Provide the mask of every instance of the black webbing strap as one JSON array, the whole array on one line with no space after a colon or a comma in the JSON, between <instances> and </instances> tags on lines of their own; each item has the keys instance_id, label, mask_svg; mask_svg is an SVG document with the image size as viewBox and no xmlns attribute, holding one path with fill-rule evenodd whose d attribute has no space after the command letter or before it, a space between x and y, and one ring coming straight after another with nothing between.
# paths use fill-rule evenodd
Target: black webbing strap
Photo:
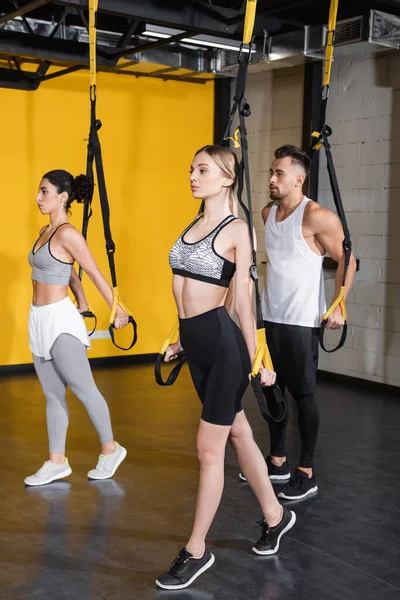
<instances>
[{"instance_id":1,"label":"black webbing strap","mask_svg":"<svg viewBox=\"0 0 400 600\"><path fill-rule=\"evenodd\" d=\"M166 380L163 379L162 372L162 365L166 355L166 351L171 344L176 343L179 338L180 323L178 317L175 323L168 335L161 348L156 360L154 369L155 379L158 385L166 387L174 384L184 364L186 359L184 351L180 352L177 356L179 362L175 366L169 374Z\"/></svg>"},{"instance_id":2,"label":"black webbing strap","mask_svg":"<svg viewBox=\"0 0 400 600\"><path fill-rule=\"evenodd\" d=\"M328 95L329 97L329 85L322 88L322 95L319 132L313 132L313 142L309 152L311 160L316 152L324 147L331 190L337 213L343 227L344 237L342 244L345 259L342 284L339 296L324 315L321 322L320 337L320 344L323 350L328 353L332 353L338 350L344 346L347 336L348 329L346 308L344 302L345 284L352 251L352 246L351 239L335 168L329 138L332 134L332 130L325 122L326 118ZM344 324L342 330L342 334L339 342L334 348L330 349L326 348L324 337L329 317L339 304L344 318Z\"/></svg>"},{"instance_id":3,"label":"black webbing strap","mask_svg":"<svg viewBox=\"0 0 400 600\"><path fill-rule=\"evenodd\" d=\"M157 384L161 386L166 387L173 385L178 377L183 366L186 360L184 352L178 353L178 362L170 372L168 375L166 380L163 379L162 372L162 366L164 362L165 356L165 351L163 354L159 353L156 359L154 373L155 371L155 379Z\"/></svg>"},{"instance_id":4,"label":"black webbing strap","mask_svg":"<svg viewBox=\"0 0 400 600\"><path fill-rule=\"evenodd\" d=\"M92 334L93 334L97 327L97 318L95 314L90 310L86 311L80 312L81 316L86 319L93 319L94 321L92 328L90 332L88 331L89 338Z\"/></svg>"},{"instance_id":5,"label":"black webbing strap","mask_svg":"<svg viewBox=\"0 0 400 600\"><path fill-rule=\"evenodd\" d=\"M350 262L352 250L352 245L340 191L332 156L331 147L328 138L331 134L331 129L325 125L321 129L321 135L327 160L328 173L334 201L338 215L341 221L344 233L344 239L342 243L345 258L341 294L344 300L345 285L348 269ZM329 311L325 314L321 323L320 340L320 345L325 352L330 353L337 351L344 346L346 340L348 327L346 310L343 301L342 308L343 316L345 320L342 330L342 334L339 343L332 349L327 349L324 339L324 336L329 315Z\"/></svg>"},{"instance_id":6,"label":"black webbing strap","mask_svg":"<svg viewBox=\"0 0 400 600\"><path fill-rule=\"evenodd\" d=\"M114 256L115 252L115 244L112 237L110 222L110 210L105 179L100 140L98 133L102 125L101 121L96 118L96 90L91 90L91 123L88 142L87 165L87 176L92 184L92 195L94 188L94 174L93 163L95 163L103 225L107 256L114 295L117 294L117 279ZM117 348L127 351L131 349L135 344L137 340L137 325L132 315L129 315L129 323L131 323L133 328L133 338L131 344L127 347L122 347L116 343L114 335L115 327L113 322L110 323L109 332L113 343ZM86 210L88 215L83 225L86 229L87 234L88 221L92 211L91 207L92 201L92 197Z\"/></svg>"},{"instance_id":7,"label":"black webbing strap","mask_svg":"<svg viewBox=\"0 0 400 600\"><path fill-rule=\"evenodd\" d=\"M83 209L82 230L82 234L85 240L87 240L88 228L90 219L93 213L92 208L92 203L94 191L93 169L92 165L93 161L93 155L91 151L91 147L88 143L87 161L86 172L90 185L90 190L88 196L85 200ZM88 310L81 313L82 317L86 319L93 319L94 324L91 330L88 334L90 336L94 333L97 327L97 317L90 308ZM78 275L80 280L82 281L83 274L83 270L80 265Z\"/></svg>"},{"instance_id":8,"label":"black webbing strap","mask_svg":"<svg viewBox=\"0 0 400 600\"><path fill-rule=\"evenodd\" d=\"M239 164L238 183L238 200L244 212L248 225L252 251L252 263L250 269L250 275L254 284L256 305L257 340L259 345L264 344L264 354L272 365L267 347L265 343L265 332L261 306L261 301L257 265L257 255L255 247L253 218L251 194L251 186L246 121L251 114L251 109L245 97L246 84L248 67L251 56L251 45L249 55L246 59L241 51L239 58L239 66L233 105L224 137L225 145L229 144L229 140L237 141L228 135L237 112L239 117L239 128L240 144L242 151L242 157ZM287 409L284 397L278 385L266 387L261 386L259 374L252 374L251 383L261 414L265 420L272 420L280 423L285 417ZM243 193L246 187L247 206L243 199Z\"/></svg>"},{"instance_id":9,"label":"black webbing strap","mask_svg":"<svg viewBox=\"0 0 400 600\"><path fill-rule=\"evenodd\" d=\"M95 162L103 224L103 227L110 272L112 283L112 288L117 287L117 281L114 258L115 248L115 244L112 238L110 226L110 212L103 165L101 147L100 141L98 133L102 125L101 121L96 118L96 97L91 97L91 124L88 143L87 168L87 176L94 186L94 179L93 162ZM91 210L91 201L90 203L90 212Z\"/></svg>"},{"instance_id":10,"label":"black webbing strap","mask_svg":"<svg viewBox=\"0 0 400 600\"><path fill-rule=\"evenodd\" d=\"M92 204L94 189L94 172L93 163L95 162L103 224L107 255L112 282L113 302L110 319L109 333L114 345L121 350L130 350L137 341L137 325L129 311L123 304L119 298L114 257L115 247L110 228L110 211L105 180L100 141L98 132L102 125L96 117L97 82L97 20L98 0L89 0L89 53L90 75L90 127L87 151L87 176L91 185L89 197L85 203L83 215L82 233L86 240L88 230L89 220L92 215ZM133 330L133 338L131 344L127 347L120 346L116 343L114 335L115 326L114 321L118 305L128 316L128 322L132 324ZM82 269L80 269L78 277L82 278ZM98 323L94 314L89 310L90 314Z\"/></svg>"},{"instance_id":11,"label":"black webbing strap","mask_svg":"<svg viewBox=\"0 0 400 600\"><path fill-rule=\"evenodd\" d=\"M345 284L351 257L351 240L335 169L328 137L333 133L331 129L326 123L327 105L329 96L332 67L335 43L335 33L337 22L339 0L330 0L330 6L325 51L325 56L320 108L319 123L319 130L312 133L313 140L309 153L311 159L320 148L324 145L327 161L327 165L330 184L337 212L342 224L344 233L343 246L345 260L343 274L343 279L339 295L328 310L323 316L321 324L320 343L323 350L329 353L334 352L339 349L344 345L347 334L347 317L345 303ZM325 345L324 338L328 318L339 305L340 305L344 319L344 324L341 338L339 343L335 348L328 350Z\"/></svg>"}]
</instances>

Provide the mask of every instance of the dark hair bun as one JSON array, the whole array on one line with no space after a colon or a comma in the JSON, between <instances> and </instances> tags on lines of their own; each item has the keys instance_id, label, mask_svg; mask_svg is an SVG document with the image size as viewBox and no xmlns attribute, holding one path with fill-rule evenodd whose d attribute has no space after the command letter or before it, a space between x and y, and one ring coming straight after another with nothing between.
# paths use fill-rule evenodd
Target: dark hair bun
<instances>
[{"instance_id":1,"label":"dark hair bun","mask_svg":"<svg viewBox=\"0 0 400 600\"><path fill-rule=\"evenodd\" d=\"M86 175L81 174L74 179L74 198L78 203L82 203L90 197L92 190L92 186L89 179Z\"/></svg>"}]
</instances>

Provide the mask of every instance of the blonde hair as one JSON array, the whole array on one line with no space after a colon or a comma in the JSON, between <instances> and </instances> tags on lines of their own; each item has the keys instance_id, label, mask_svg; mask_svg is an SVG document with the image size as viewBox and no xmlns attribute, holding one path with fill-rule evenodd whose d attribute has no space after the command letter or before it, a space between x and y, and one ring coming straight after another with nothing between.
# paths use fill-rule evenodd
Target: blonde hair
<instances>
[{"instance_id":1,"label":"blonde hair","mask_svg":"<svg viewBox=\"0 0 400 600\"><path fill-rule=\"evenodd\" d=\"M237 193L238 185L239 165L237 157L233 151L226 147L218 145L207 145L197 151L195 155L196 156L202 152L204 152L214 160L214 161L224 174L226 176L234 181L229 190L229 207L232 214L236 217L239 215L239 203ZM236 275L234 275L229 286L225 301L225 306L231 315L234 311L235 289Z\"/></svg>"}]
</instances>

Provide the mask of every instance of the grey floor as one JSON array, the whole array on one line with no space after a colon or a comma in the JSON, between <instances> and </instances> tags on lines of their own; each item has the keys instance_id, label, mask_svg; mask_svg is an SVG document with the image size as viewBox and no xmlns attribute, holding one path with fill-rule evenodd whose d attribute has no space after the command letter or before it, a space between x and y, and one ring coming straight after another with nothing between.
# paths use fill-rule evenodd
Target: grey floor
<instances>
[{"instance_id":1,"label":"grey floor","mask_svg":"<svg viewBox=\"0 0 400 600\"><path fill-rule=\"evenodd\" d=\"M400 402L397 398L374 391L320 381L317 396L321 411L321 430L315 469L321 491L313 498L292 505L299 521L284 539L277 557L256 557L250 549L258 534L259 507L249 487L238 480L238 469L230 449L227 454L226 483L222 504L208 538L216 559L215 565L184 592L164 592L155 588L154 581L168 566L187 539L193 518L198 471L195 455L195 438L200 408L186 369L172 389L161 389L155 385L151 366L95 370L96 381L110 404L116 437L128 450L128 456L113 481L89 482L85 473L96 464L98 449L96 434L80 402L70 395L70 422L68 455L74 474L67 480L40 488L24 488L23 478L37 469L46 458L47 446L42 392L34 375L0 378L0 453L2 476L0 495L0 600L118 600L172 598L179 600L229 600L400 600L400 477L399 454ZM268 451L268 431L249 392L244 402L256 437L264 452ZM294 410L288 430L288 454L294 467L299 446Z\"/></svg>"}]
</instances>

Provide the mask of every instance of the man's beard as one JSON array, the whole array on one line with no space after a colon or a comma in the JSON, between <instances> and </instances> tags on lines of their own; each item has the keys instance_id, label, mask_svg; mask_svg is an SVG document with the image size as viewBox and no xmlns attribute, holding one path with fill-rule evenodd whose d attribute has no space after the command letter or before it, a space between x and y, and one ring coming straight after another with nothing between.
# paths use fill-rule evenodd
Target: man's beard
<instances>
[{"instance_id":1,"label":"man's beard","mask_svg":"<svg viewBox=\"0 0 400 600\"><path fill-rule=\"evenodd\" d=\"M270 199L274 201L279 201L281 198L281 196L278 191L272 192L270 190Z\"/></svg>"}]
</instances>

